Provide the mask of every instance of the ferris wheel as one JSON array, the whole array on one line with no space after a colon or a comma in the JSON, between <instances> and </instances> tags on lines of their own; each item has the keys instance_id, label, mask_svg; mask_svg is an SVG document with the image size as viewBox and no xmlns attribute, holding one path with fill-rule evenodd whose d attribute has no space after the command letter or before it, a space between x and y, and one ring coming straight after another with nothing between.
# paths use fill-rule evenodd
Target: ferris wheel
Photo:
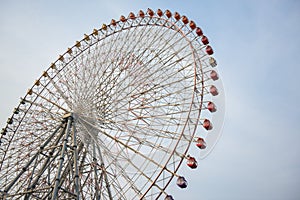
<instances>
[{"instance_id":1,"label":"ferris wheel","mask_svg":"<svg viewBox=\"0 0 300 200\"><path fill-rule=\"evenodd\" d=\"M146 13L141 10L136 14L130 13L127 17L121 16L119 20L114 20L89 34L85 34L82 40L78 41L46 69L24 96L1 132L0 141L0 199L131 199L161 199L170 200L174 199L167 189L170 184L176 184L181 188L187 188L187 178L179 173L179 167L197 168L197 158L201 159L207 156L214 146L220 135L220 128L224 118L223 89L216 68L216 60L212 57L213 51L207 38L195 22L175 12L148 9ZM190 155L191 149L197 149L198 155Z\"/></svg>"}]
</instances>

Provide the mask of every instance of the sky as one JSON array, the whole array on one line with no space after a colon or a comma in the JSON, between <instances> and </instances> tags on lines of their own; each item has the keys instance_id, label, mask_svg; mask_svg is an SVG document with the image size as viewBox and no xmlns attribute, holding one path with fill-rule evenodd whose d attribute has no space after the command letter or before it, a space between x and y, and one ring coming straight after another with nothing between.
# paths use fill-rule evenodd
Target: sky
<instances>
[{"instance_id":1,"label":"sky","mask_svg":"<svg viewBox=\"0 0 300 200\"><path fill-rule=\"evenodd\" d=\"M208 37L215 52L215 57L218 62L218 69L223 82L226 98L226 110L225 121L222 136L214 150L206 159L199 161L199 166L197 170L186 169L184 172L189 184L188 188L183 190L176 187L174 183L170 186L176 200L186 198L194 199L211 200L227 199L234 200L246 199L264 200L268 199L275 200L293 200L300 199L300 104L300 83L299 79L300 69L300 58L299 54L300 46L300 1L294 0L244 0L213 1L191 0L187 1L171 0L116 0L106 1L100 0L82 1L76 0L28 1L14 0L10 1L0 0L0 126L4 127L7 119L12 113L13 108L18 105L20 97L25 95L26 91L49 65L78 40L82 39L84 33L91 33L94 28L100 28L103 23L109 23L112 18L118 19L121 14L127 16L130 11L137 13L140 9L144 10L148 8L176 11L187 16L195 21L203 30Z\"/></svg>"}]
</instances>

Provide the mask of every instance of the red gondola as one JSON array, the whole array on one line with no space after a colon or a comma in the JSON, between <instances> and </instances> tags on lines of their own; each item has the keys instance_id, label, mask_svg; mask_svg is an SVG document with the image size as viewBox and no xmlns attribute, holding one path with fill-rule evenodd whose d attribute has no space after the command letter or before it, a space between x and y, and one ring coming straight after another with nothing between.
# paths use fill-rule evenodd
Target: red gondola
<instances>
[{"instance_id":1,"label":"red gondola","mask_svg":"<svg viewBox=\"0 0 300 200\"><path fill-rule=\"evenodd\" d=\"M213 85L210 87L210 93L214 96L218 95L218 91L216 87Z\"/></svg>"},{"instance_id":2,"label":"red gondola","mask_svg":"<svg viewBox=\"0 0 300 200\"><path fill-rule=\"evenodd\" d=\"M216 71L212 70L210 74L211 79L214 80L214 81L219 79L218 75Z\"/></svg>"},{"instance_id":3,"label":"red gondola","mask_svg":"<svg viewBox=\"0 0 300 200\"><path fill-rule=\"evenodd\" d=\"M135 16L134 13L130 12L129 17L129 18L133 20L134 18L135 20Z\"/></svg>"},{"instance_id":4,"label":"red gondola","mask_svg":"<svg viewBox=\"0 0 300 200\"><path fill-rule=\"evenodd\" d=\"M197 147L199 147L201 149L205 149L206 147L206 143L203 138L198 138L197 141L197 145L196 143Z\"/></svg>"},{"instance_id":5,"label":"red gondola","mask_svg":"<svg viewBox=\"0 0 300 200\"><path fill-rule=\"evenodd\" d=\"M189 21L187 17L186 16L182 16L182 20L184 24L190 23L189 22Z\"/></svg>"},{"instance_id":6,"label":"red gondola","mask_svg":"<svg viewBox=\"0 0 300 200\"><path fill-rule=\"evenodd\" d=\"M188 156L187 160L187 164L190 168L194 169L197 168L198 165L196 159L193 157Z\"/></svg>"},{"instance_id":7,"label":"red gondola","mask_svg":"<svg viewBox=\"0 0 300 200\"><path fill-rule=\"evenodd\" d=\"M116 22L113 18L111 21L111 25L116 26Z\"/></svg>"},{"instance_id":8,"label":"red gondola","mask_svg":"<svg viewBox=\"0 0 300 200\"><path fill-rule=\"evenodd\" d=\"M120 21L125 22L128 20L124 17L126 16L121 15L120 20Z\"/></svg>"},{"instance_id":9,"label":"red gondola","mask_svg":"<svg viewBox=\"0 0 300 200\"><path fill-rule=\"evenodd\" d=\"M166 12L165 12L167 17L170 18L172 16L172 12L171 14L170 10L166 10Z\"/></svg>"},{"instance_id":10,"label":"red gondola","mask_svg":"<svg viewBox=\"0 0 300 200\"><path fill-rule=\"evenodd\" d=\"M193 31L196 27L196 26L195 22L191 20L190 23L190 27Z\"/></svg>"},{"instance_id":11,"label":"red gondola","mask_svg":"<svg viewBox=\"0 0 300 200\"><path fill-rule=\"evenodd\" d=\"M209 41L207 37L203 35L201 39L202 43L205 45L209 44Z\"/></svg>"},{"instance_id":12,"label":"red gondola","mask_svg":"<svg viewBox=\"0 0 300 200\"><path fill-rule=\"evenodd\" d=\"M211 130L212 128L212 123L209 121L211 120L205 119L203 123L203 127L207 130Z\"/></svg>"},{"instance_id":13,"label":"red gondola","mask_svg":"<svg viewBox=\"0 0 300 200\"><path fill-rule=\"evenodd\" d=\"M208 102L207 107L207 109L211 112L215 112L217 110L215 104L212 102Z\"/></svg>"},{"instance_id":14,"label":"red gondola","mask_svg":"<svg viewBox=\"0 0 300 200\"><path fill-rule=\"evenodd\" d=\"M187 186L187 182L185 178L181 176L179 176L176 183L180 188L186 188Z\"/></svg>"},{"instance_id":15,"label":"red gondola","mask_svg":"<svg viewBox=\"0 0 300 200\"><path fill-rule=\"evenodd\" d=\"M177 12L175 12L174 15L174 17L177 21L180 20L180 16L181 17L179 13Z\"/></svg>"},{"instance_id":16,"label":"red gondola","mask_svg":"<svg viewBox=\"0 0 300 200\"><path fill-rule=\"evenodd\" d=\"M208 45L206 48L206 52L208 55L212 55L214 53L212 47Z\"/></svg>"},{"instance_id":17,"label":"red gondola","mask_svg":"<svg viewBox=\"0 0 300 200\"><path fill-rule=\"evenodd\" d=\"M148 7L147 13L150 14L148 15L152 17L154 15L154 11L149 8Z\"/></svg>"},{"instance_id":18,"label":"red gondola","mask_svg":"<svg viewBox=\"0 0 300 200\"><path fill-rule=\"evenodd\" d=\"M139 16L143 18L144 18L145 15L143 11L141 9L139 12Z\"/></svg>"},{"instance_id":19,"label":"red gondola","mask_svg":"<svg viewBox=\"0 0 300 200\"><path fill-rule=\"evenodd\" d=\"M200 29L202 28L197 27L196 29L196 33L198 36L202 36L203 34L202 30Z\"/></svg>"},{"instance_id":20,"label":"red gondola","mask_svg":"<svg viewBox=\"0 0 300 200\"><path fill-rule=\"evenodd\" d=\"M160 9L157 10L157 15L161 17L163 14L162 10Z\"/></svg>"}]
</instances>

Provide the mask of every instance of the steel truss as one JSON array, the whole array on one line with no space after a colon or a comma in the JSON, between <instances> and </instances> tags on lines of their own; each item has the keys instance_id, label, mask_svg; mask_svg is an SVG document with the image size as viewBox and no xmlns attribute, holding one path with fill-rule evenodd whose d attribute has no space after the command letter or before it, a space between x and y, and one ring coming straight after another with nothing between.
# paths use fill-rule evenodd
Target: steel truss
<instances>
[{"instance_id":1,"label":"steel truss","mask_svg":"<svg viewBox=\"0 0 300 200\"><path fill-rule=\"evenodd\" d=\"M88 164L85 162L86 152L84 149L84 144L77 138L74 120L72 114L64 115L64 120L43 144L11 182L5 188L1 193L1 199L17 199L24 196L24 199L30 199L32 197L39 199L80 199L82 190L85 186L86 182L80 182L79 178L79 174L86 173L94 173L95 181L96 194L95 196L97 200L101 198L99 186L103 182L102 179L104 176L109 199L112 200L111 192L110 190L104 163L101 156L99 161L95 153L96 147L95 143L92 145L94 153L90 171L83 171L84 168L83 163ZM36 174L36 177L31 177L25 190L14 193L13 191L11 194L11 188L15 185L17 185L20 178L29 169L31 170L30 174ZM43 157L43 163L37 172L36 170L39 157ZM50 167L52 165L57 165L57 171L54 177ZM47 184L39 180L43 177L47 177ZM78 154L82 154L81 163L80 165ZM69 182L69 187L64 187L64 182ZM101 155L99 147L97 147L98 152ZM51 143L54 138L55 138L55 142ZM55 160L59 160L58 165ZM100 180L96 179L100 176Z\"/></svg>"}]
</instances>

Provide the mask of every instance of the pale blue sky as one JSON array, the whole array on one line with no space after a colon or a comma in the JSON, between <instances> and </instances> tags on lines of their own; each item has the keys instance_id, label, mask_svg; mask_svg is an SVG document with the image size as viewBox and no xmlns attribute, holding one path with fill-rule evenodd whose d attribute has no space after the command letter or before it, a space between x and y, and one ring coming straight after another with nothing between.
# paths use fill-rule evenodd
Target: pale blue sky
<instances>
[{"instance_id":1,"label":"pale blue sky","mask_svg":"<svg viewBox=\"0 0 300 200\"><path fill-rule=\"evenodd\" d=\"M188 197L192 199L215 200L223 199L227 200L259 200L278 199L293 200L300 199L300 120L300 96L299 87L300 59L299 52L300 41L299 37L300 27L300 2L295 0L275 0L263 1L259 0L245 1L234 0L224 1L209 1L191 0L187 1L171 0L148 0L86 1L72 0L35 1L31 0L23 1L8 1L0 0L0 124L2 128L6 121L19 101L19 97L24 96L27 90L46 68L61 54L77 40L81 39L84 33L90 33L94 28L98 28L104 23L109 23L111 18L117 18L121 15L127 16L130 11L136 12L140 9L146 10L148 8L176 11L186 15L201 27L209 38L215 52L226 93L226 118L222 137L211 155L199 163L199 167L196 171L184 170L185 176L189 182L189 187L185 190L181 190L172 183L170 190L174 197L178 200Z\"/></svg>"}]
</instances>

